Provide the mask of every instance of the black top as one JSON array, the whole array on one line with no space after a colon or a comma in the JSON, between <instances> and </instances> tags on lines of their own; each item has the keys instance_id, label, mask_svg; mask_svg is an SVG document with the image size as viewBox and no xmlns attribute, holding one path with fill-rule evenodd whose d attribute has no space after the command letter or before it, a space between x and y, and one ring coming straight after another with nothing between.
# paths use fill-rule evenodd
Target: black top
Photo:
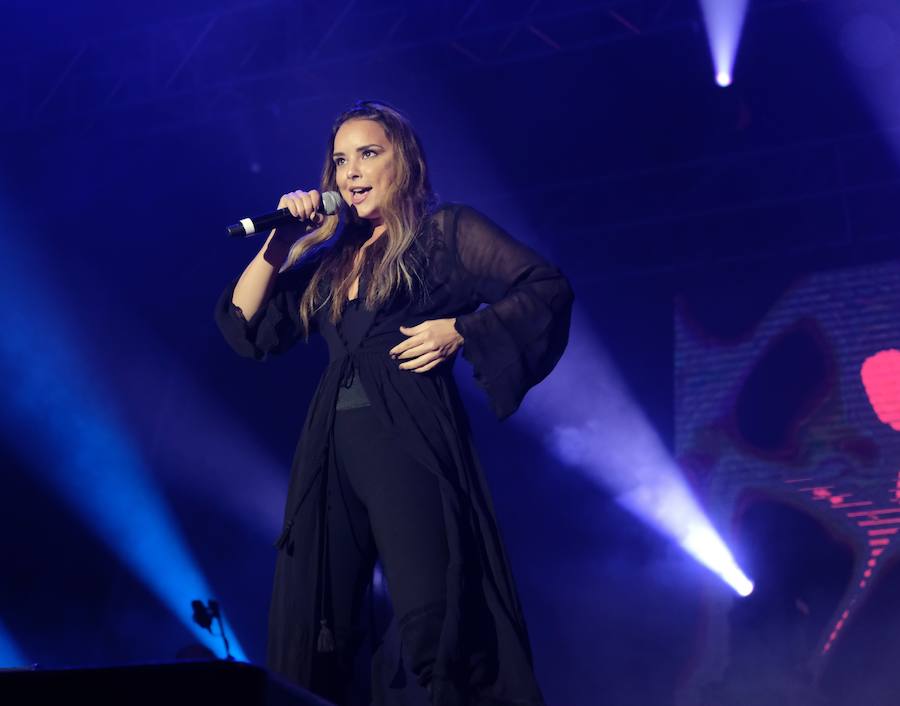
<instances>
[{"instance_id":1,"label":"black top","mask_svg":"<svg viewBox=\"0 0 900 706\"><path fill-rule=\"evenodd\" d=\"M338 332L344 342L364 335L364 328L367 324L367 318L363 303L363 289L360 285L360 290L357 298L348 302L345 307L337 326ZM345 379L341 383L335 407L339 411L371 406L359 377L356 373L355 367L351 366Z\"/></svg>"},{"instance_id":2,"label":"black top","mask_svg":"<svg viewBox=\"0 0 900 706\"><path fill-rule=\"evenodd\" d=\"M406 337L398 329L432 319L456 317L456 328L464 338L463 353L498 417L504 418L516 410L527 390L551 372L567 344L573 294L561 272L476 211L463 205L444 205L433 214L413 245L423 278L416 296L397 295L376 313L359 307L359 319L339 330L328 319L327 306L318 312L312 325L327 341L330 358L311 403L293 464L270 612L269 667L302 684L309 684L318 631L317 595L297 587L319 586L323 574L320 557L323 497L323 470L334 461L329 448L339 390L350 369L355 369L375 413L408 452L439 479L451 559L447 579L447 603L432 684L437 704L462 702L460 691L473 655L487 652L492 668L480 677L479 697L493 704L544 704L533 673L526 629L506 555L496 525L489 491L471 443L468 421L451 373L452 360L422 374L399 369L387 352ZM308 262L278 276L270 299L248 322L231 302L233 284L221 294L215 317L228 343L239 354L259 360L287 350L302 336L297 302L318 263ZM376 653L373 680L375 703L400 703L390 683L398 666ZM471 609L476 603L487 607L489 619ZM468 600L477 591L479 601Z\"/></svg>"}]
</instances>

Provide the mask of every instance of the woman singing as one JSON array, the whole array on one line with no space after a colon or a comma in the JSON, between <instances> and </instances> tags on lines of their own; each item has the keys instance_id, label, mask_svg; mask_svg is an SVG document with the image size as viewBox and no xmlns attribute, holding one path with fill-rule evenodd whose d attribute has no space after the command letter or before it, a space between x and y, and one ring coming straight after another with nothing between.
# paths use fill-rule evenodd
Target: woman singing
<instances>
[{"instance_id":1,"label":"woman singing","mask_svg":"<svg viewBox=\"0 0 900 706\"><path fill-rule=\"evenodd\" d=\"M241 355L263 361L316 331L326 339L330 359L311 403L294 460L278 554L269 619L268 660L271 669L339 704L349 704L352 661L364 635L359 616L376 558L382 563L408 667L436 705L544 704L534 674L525 623L496 523L488 488L472 446L468 422L451 371L457 350L469 361L498 418L515 412L526 392L550 372L566 347L573 295L566 278L556 269L472 208L449 204L436 206L420 141L403 115L383 103L361 102L335 120L320 188L339 191L347 205L342 216L316 216L320 192L293 191L278 202L298 218L298 226L274 230L235 284L219 300L215 318L228 343ZM373 678L374 703L397 703L389 685Z\"/></svg>"}]
</instances>

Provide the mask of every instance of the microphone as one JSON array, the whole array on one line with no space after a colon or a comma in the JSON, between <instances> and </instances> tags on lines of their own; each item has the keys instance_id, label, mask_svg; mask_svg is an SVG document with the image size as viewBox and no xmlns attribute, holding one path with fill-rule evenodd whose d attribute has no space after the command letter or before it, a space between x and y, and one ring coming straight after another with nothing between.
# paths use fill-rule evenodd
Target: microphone
<instances>
[{"instance_id":1,"label":"microphone","mask_svg":"<svg viewBox=\"0 0 900 706\"><path fill-rule=\"evenodd\" d=\"M250 218L245 218L234 224L227 227L227 236L238 238L251 236L261 231L267 231L282 225L297 223L299 219L293 216L286 207L272 212ZM316 212L326 215L332 215L338 211L343 201L341 195L335 191L328 191L321 194L321 202Z\"/></svg>"}]
</instances>

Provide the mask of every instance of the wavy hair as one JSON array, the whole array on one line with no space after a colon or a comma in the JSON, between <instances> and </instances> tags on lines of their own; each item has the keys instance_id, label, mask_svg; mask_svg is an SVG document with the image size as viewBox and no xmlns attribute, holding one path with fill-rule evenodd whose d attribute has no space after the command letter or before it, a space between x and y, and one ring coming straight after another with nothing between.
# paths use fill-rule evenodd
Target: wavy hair
<instances>
[{"instance_id":1,"label":"wavy hair","mask_svg":"<svg viewBox=\"0 0 900 706\"><path fill-rule=\"evenodd\" d=\"M424 150L408 119L393 107L377 101L361 101L339 116L333 124L321 178L321 191L337 191L336 168L332 158L335 136L345 122L358 119L371 120L381 125L393 148L394 179L381 211L386 230L370 250L368 267L371 273L365 297L366 307L373 311L383 304L401 287L412 296L416 281L421 279L421 265L412 254L411 246L437 201L430 183ZM372 232L372 224L356 216L352 209L341 209L348 216L333 247L320 248L338 232L339 217L330 215L319 228L298 240L292 247L283 270L292 267L306 255L321 252L321 259L299 302L299 313L304 329L308 334L310 318L325 305L330 306L330 320L335 323L340 320L343 307L352 284L361 272L362 264L356 256L359 246Z\"/></svg>"}]
</instances>

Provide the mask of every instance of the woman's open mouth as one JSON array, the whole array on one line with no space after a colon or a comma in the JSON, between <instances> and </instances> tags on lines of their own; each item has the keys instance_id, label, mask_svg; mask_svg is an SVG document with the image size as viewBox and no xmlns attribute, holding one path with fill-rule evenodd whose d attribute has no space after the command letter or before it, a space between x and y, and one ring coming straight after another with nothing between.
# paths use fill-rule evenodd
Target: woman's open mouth
<instances>
[{"instance_id":1,"label":"woman's open mouth","mask_svg":"<svg viewBox=\"0 0 900 706\"><path fill-rule=\"evenodd\" d=\"M358 205L362 203L366 198L368 193L372 187L355 187L350 190L351 194L351 203L354 205Z\"/></svg>"}]
</instances>

